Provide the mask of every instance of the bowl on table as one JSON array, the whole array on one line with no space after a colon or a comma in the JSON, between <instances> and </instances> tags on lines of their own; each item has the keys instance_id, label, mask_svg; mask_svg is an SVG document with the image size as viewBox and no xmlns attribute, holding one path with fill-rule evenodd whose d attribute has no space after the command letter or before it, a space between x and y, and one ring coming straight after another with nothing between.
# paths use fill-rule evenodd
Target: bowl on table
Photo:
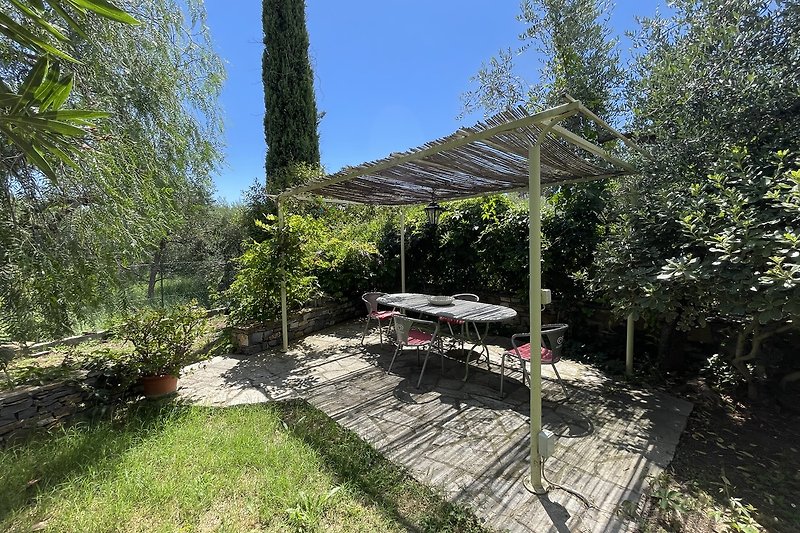
<instances>
[{"instance_id":1,"label":"bowl on table","mask_svg":"<svg viewBox=\"0 0 800 533\"><path fill-rule=\"evenodd\" d=\"M454 301L454 297L450 296L429 296L428 301L430 305L444 306L451 305Z\"/></svg>"}]
</instances>

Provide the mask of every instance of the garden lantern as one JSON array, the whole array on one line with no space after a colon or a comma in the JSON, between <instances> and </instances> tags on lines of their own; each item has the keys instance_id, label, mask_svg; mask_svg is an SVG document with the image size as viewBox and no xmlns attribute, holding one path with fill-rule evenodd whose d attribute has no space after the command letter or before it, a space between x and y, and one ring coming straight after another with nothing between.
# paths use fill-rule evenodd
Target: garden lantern
<instances>
[{"instance_id":1,"label":"garden lantern","mask_svg":"<svg viewBox=\"0 0 800 533\"><path fill-rule=\"evenodd\" d=\"M424 209L427 215L428 223L434 226L438 225L439 217L444 210L437 202L433 199Z\"/></svg>"}]
</instances>

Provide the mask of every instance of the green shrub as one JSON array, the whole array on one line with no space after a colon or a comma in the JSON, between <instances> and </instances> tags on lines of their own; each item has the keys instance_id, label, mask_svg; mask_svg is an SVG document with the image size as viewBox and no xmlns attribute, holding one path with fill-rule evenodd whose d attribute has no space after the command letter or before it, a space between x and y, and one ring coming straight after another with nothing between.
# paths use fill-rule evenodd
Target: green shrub
<instances>
[{"instance_id":1,"label":"green shrub","mask_svg":"<svg viewBox=\"0 0 800 533\"><path fill-rule=\"evenodd\" d=\"M274 216L265 216L265 222L256 221L256 225L267 235L263 240L246 245L245 252L237 260L239 269L231 286L224 294L230 308L230 318L233 323L245 323L257 320L270 320L279 317L281 307L280 292L281 282L285 275L288 307L297 308L319 293L317 280L310 272L312 254L322 239L322 228L319 222L298 215L287 216L285 230L281 236Z\"/></svg>"},{"instance_id":2,"label":"green shrub","mask_svg":"<svg viewBox=\"0 0 800 533\"><path fill-rule=\"evenodd\" d=\"M96 379L92 392L95 400L104 403L113 402L129 393L141 377L159 375L178 375L183 367L207 358L206 354L195 351L195 344L207 331L206 311L192 303L160 309L146 308L127 315L124 322L115 328L115 334L118 340L133 344L132 350L127 344L111 343L97 350L73 349L69 358L75 358L77 365L89 371Z\"/></svg>"},{"instance_id":3,"label":"green shrub","mask_svg":"<svg viewBox=\"0 0 800 533\"><path fill-rule=\"evenodd\" d=\"M131 371L140 376L163 375L178 375L182 368L197 361L196 356L193 351L193 345L205 331L206 325L205 311L193 303L162 309L145 309L127 317L125 323L119 327L117 335L122 339L133 344L134 349L128 360L128 365Z\"/></svg>"},{"instance_id":4,"label":"green shrub","mask_svg":"<svg viewBox=\"0 0 800 533\"><path fill-rule=\"evenodd\" d=\"M527 204L507 195L495 195L481 198L444 203L446 209L437 228L428 226L423 208L411 208L406 211L406 250L407 288L412 291L445 293L471 291L510 294L527 294L528 242L528 221ZM384 219L372 236L382 259L375 274L375 286L384 290L392 290L399 285L399 221L394 217Z\"/></svg>"},{"instance_id":5,"label":"green shrub","mask_svg":"<svg viewBox=\"0 0 800 533\"><path fill-rule=\"evenodd\" d=\"M369 242L362 242L332 238L324 241L320 250L313 258L311 272L317 278L320 289L327 295L340 298L351 298L373 289L374 281L382 262L376 246Z\"/></svg>"}]
</instances>

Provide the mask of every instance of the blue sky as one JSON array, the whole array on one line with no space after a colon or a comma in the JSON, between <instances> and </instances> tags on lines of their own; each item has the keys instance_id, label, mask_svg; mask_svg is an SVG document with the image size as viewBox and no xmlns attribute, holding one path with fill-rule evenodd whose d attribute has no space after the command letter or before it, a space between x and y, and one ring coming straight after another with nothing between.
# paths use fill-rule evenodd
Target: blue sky
<instances>
[{"instance_id":1,"label":"blue sky","mask_svg":"<svg viewBox=\"0 0 800 533\"><path fill-rule=\"evenodd\" d=\"M419 145L481 119L474 114L457 121L462 106L460 95L471 88L470 77L501 48L517 48L524 26L516 20L520 3L515 0L371 0L307 0L307 20L318 110L326 113L320 126L321 161L328 173ZM260 0L207 0L208 22L216 49L226 63L227 79L221 98L225 123L225 162L214 178L218 196L228 201L236 201L255 179L264 180L263 92L261 78L262 31ZM636 27L634 16L652 16L661 2L654 0L621 0L615 8L610 22L619 35ZM530 83L537 79L535 57L526 58L518 72ZM623 52L631 45L623 36Z\"/></svg>"}]
</instances>

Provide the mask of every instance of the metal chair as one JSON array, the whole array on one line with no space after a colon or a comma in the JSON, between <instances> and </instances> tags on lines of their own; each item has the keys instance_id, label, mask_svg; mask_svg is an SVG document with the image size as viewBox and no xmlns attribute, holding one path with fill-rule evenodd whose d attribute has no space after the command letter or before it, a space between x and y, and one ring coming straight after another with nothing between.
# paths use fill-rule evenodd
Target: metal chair
<instances>
[{"instance_id":1,"label":"metal chair","mask_svg":"<svg viewBox=\"0 0 800 533\"><path fill-rule=\"evenodd\" d=\"M569 394L555 364L561 359L565 333L568 328L568 324L547 324L542 326L542 342L540 351L541 363L551 365L554 371L566 397L569 398ZM531 343L517 345L517 339L531 336L528 332L512 335L512 350L508 350L502 353L500 394L502 398L503 392L505 361L506 355L516 357L519 361L523 376L523 385L527 381L530 388L530 377L525 365L530 363L531 353Z\"/></svg>"},{"instance_id":2,"label":"metal chair","mask_svg":"<svg viewBox=\"0 0 800 533\"><path fill-rule=\"evenodd\" d=\"M439 331L439 324L431 321L412 318L399 314L394 317L394 322L397 338L397 347L395 351L387 373L390 372L397 356L404 347L415 348L417 352L417 360L419 365L419 352L420 348L426 348L425 358L416 387L419 388L427 363L432 348L436 342ZM422 326L433 327L433 333L421 329ZM443 367L444 356L440 353L442 369Z\"/></svg>"},{"instance_id":3,"label":"metal chair","mask_svg":"<svg viewBox=\"0 0 800 533\"><path fill-rule=\"evenodd\" d=\"M382 292L367 292L362 295L362 299L367 307L367 321L362 335L361 344L363 345L364 339L370 323L372 319L378 320L380 344L383 344L382 336L383 326L383 321L388 320L390 328L392 319L399 314L395 311L383 310L378 309L377 299L387 293Z\"/></svg>"},{"instance_id":4,"label":"metal chair","mask_svg":"<svg viewBox=\"0 0 800 533\"><path fill-rule=\"evenodd\" d=\"M439 317L439 321L443 324L447 324L447 327L450 331L450 336L454 339L461 341L461 350L464 350L464 340L470 338L469 324L472 324L475 329L475 333L479 339L481 335L478 329L478 325L473 322L468 323L464 320L457 318L444 317ZM452 296L457 300L464 300L468 302L478 302L481 300L479 296L470 292L463 292ZM453 330L453 326L461 326L461 335L456 335Z\"/></svg>"},{"instance_id":5,"label":"metal chair","mask_svg":"<svg viewBox=\"0 0 800 533\"><path fill-rule=\"evenodd\" d=\"M472 335L470 332L470 323L475 331L475 338L478 342L472 347L473 349L480 343L481 337L481 333L478 329L478 324L456 318L444 317L440 317L439 321L447 325L450 330L450 335L455 342L460 342L462 353L464 350L464 343L468 340L472 343ZM457 300L465 300L469 302L480 302L480 297L476 294L469 292L463 292L452 296ZM480 361L481 354L486 355L486 367L490 372L492 369L492 364L490 359L488 350L479 353L475 361ZM461 335L456 335L453 331L453 325L461 327ZM466 371L469 372L469 357L471 354L467 354L466 365ZM463 378L466 379L466 373Z\"/></svg>"}]
</instances>

